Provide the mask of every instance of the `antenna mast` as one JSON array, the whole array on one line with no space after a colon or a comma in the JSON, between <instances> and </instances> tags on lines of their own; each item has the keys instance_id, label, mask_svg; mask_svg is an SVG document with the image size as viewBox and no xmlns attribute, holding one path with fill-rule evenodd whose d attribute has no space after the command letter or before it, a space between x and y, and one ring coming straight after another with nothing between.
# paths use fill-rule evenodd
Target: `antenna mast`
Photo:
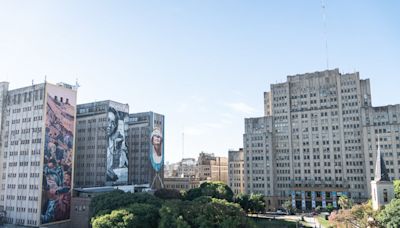
<instances>
[{"instance_id":1,"label":"antenna mast","mask_svg":"<svg viewBox=\"0 0 400 228\"><path fill-rule=\"evenodd\" d=\"M182 161L184 158L184 131L183 129L182 136Z\"/></svg>"}]
</instances>

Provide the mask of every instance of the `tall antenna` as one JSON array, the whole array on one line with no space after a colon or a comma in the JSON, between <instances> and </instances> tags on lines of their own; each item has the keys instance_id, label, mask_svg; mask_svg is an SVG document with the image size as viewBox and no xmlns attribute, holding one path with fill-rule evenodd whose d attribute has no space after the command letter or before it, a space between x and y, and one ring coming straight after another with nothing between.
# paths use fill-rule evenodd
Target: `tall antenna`
<instances>
[{"instance_id":1,"label":"tall antenna","mask_svg":"<svg viewBox=\"0 0 400 228\"><path fill-rule=\"evenodd\" d=\"M327 70L329 69L328 48L328 42L327 31L326 14L326 7L325 0L321 0L322 14L323 19L324 33L325 44L326 58L326 66Z\"/></svg>"},{"instance_id":2,"label":"tall antenna","mask_svg":"<svg viewBox=\"0 0 400 228\"><path fill-rule=\"evenodd\" d=\"M184 158L184 131L183 129L182 136L182 161Z\"/></svg>"}]
</instances>

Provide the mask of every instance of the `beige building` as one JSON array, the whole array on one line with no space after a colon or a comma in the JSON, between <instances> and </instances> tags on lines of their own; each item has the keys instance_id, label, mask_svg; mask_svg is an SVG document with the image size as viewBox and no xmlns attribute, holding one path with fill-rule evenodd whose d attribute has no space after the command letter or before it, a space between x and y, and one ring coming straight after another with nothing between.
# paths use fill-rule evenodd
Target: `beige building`
<instances>
[{"instance_id":1,"label":"beige building","mask_svg":"<svg viewBox=\"0 0 400 228\"><path fill-rule=\"evenodd\" d=\"M198 177L200 181L206 180L213 181L219 181L223 182L227 184L228 182L228 159L225 157L217 157L213 155L215 154L210 154L202 152L199 156L197 163L197 172L198 170L197 177Z\"/></svg>"},{"instance_id":2,"label":"beige building","mask_svg":"<svg viewBox=\"0 0 400 228\"><path fill-rule=\"evenodd\" d=\"M235 194L244 193L244 155L243 148L241 148L237 151L231 150L228 153L228 171L229 169L228 176L228 184L234 193Z\"/></svg>"},{"instance_id":3,"label":"beige building","mask_svg":"<svg viewBox=\"0 0 400 228\"><path fill-rule=\"evenodd\" d=\"M293 206L307 211L318 206L325 207L330 204L337 208L337 200L340 195L347 195L357 202L364 201L370 197L370 187L369 183L373 178L377 144L377 138L380 137L382 154L385 159L390 179L398 179L400 175L400 136L399 132L400 126L396 119L400 116L399 105L379 107L372 107L369 79L363 80L358 73L341 74L338 69L288 76L286 82L271 85L270 91L264 93L264 105L265 117L245 119L244 149L245 163L245 181L246 193L264 193L270 201L273 207L278 207L286 200L291 200Z\"/></svg>"},{"instance_id":4,"label":"beige building","mask_svg":"<svg viewBox=\"0 0 400 228\"><path fill-rule=\"evenodd\" d=\"M164 177L164 187L167 189L175 189L180 191L184 190L186 191L190 189L196 188L200 186L200 182L198 178L188 177Z\"/></svg>"}]
</instances>

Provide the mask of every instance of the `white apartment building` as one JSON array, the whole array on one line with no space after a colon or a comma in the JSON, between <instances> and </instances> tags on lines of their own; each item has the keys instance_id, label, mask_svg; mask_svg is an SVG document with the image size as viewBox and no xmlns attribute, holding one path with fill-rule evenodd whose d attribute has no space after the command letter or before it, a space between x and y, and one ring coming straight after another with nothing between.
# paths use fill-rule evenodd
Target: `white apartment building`
<instances>
[{"instance_id":1,"label":"white apartment building","mask_svg":"<svg viewBox=\"0 0 400 228\"><path fill-rule=\"evenodd\" d=\"M0 82L0 104L1 128L0 161L2 165L0 169L1 178L0 201L0 207L6 214L5 222L25 226L39 226L44 224L48 225L69 219L70 211L73 165L73 152L75 125L76 90L72 86L62 83L55 85L47 83L33 85L9 91L7 82Z\"/></svg>"}]
</instances>

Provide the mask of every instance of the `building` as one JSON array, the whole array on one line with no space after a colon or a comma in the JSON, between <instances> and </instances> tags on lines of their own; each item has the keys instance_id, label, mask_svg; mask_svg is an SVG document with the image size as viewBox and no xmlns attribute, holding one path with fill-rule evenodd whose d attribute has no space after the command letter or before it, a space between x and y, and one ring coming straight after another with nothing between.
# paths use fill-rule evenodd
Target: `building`
<instances>
[{"instance_id":1,"label":"building","mask_svg":"<svg viewBox=\"0 0 400 228\"><path fill-rule=\"evenodd\" d=\"M245 158L245 179L246 193L259 192L265 194L271 202L271 207L279 207L285 200L291 200L293 206L303 210L310 210L318 206L325 207L330 204L337 208L337 200L340 195L347 195L357 202L365 201L370 195L369 181L373 178L375 152L377 137L381 137L381 148L387 164L390 178L399 178L400 151L399 128L396 117L400 115L398 105L379 107L372 107L370 87L370 81L361 79L358 72L345 74L341 74L338 69L288 76L286 82L271 85L270 91L264 93L264 107L265 117L245 119L244 149ZM273 167L265 169L259 167L269 167Z\"/></svg>"},{"instance_id":2,"label":"building","mask_svg":"<svg viewBox=\"0 0 400 228\"><path fill-rule=\"evenodd\" d=\"M201 183L198 178L190 177L164 177L164 185L166 189L173 189L181 191L186 191L195 188L199 187Z\"/></svg>"},{"instance_id":3,"label":"building","mask_svg":"<svg viewBox=\"0 0 400 228\"><path fill-rule=\"evenodd\" d=\"M167 177L177 177L178 175L178 171L179 163L170 163L167 161L164 165L164 178Z\"/></svg>"},{"instance_id":4,"label":"building","mask_svg":"<svg viewBox=\"0 0 400 228\"><path fill-rule=\"evenodd\" d=\"M228 184L234 193L235 194L244 193L244 187L245 189L244 182L244 155L243 148L241 148L237 151L232 150L228 151L228 171L229 169L228 176Z\"/></svg>"},{"instance_id":5,"label":"building","mask_svg":"<svg viewBox=\"0 0 400 228\"><path fill-rule=\"evenodd\" d=\"M159 142L162 150L160 156L156 154L152 157L155 146L152 143L152 139L160 134L163 135L164 123L164 116L153 112L149 112L129 114L129 105L108 100L78 105L77 118L76 168L75 177L75 185L80 188L110 186L131 184L136 185L149 184L150 186L157 175L155 168L163 167L163 141ZM160 181L163 176L163 169L159 173L155 187L161 187ZM153 161L152 158L159 158L159 161Z\"/></svg>"},{"instance_id":6,"label":"building","mask_svg":"<svg viewBox=\"0 0 400 228\"><path fill-rule=\"evenodd\" d=\"M197 170L196 163L196 159L192 158L184 158L178 163L178 167L177 174L179 177L192 177L192 178L196 176L196 168Z\"/></svg>"},{"instance_id":7,"label":"building","mask_svg":"<svg viewBox=\"0 0 400 228\"><path fill-rule=\"evenodd\" d=\"M153 112L145 112L141 113L129 114L127 146L128 145L129 150L129 162L130 166L129 171L129 183L135 185L148 184L154 188L159 188L163 186L164 170L164 116ZM160 138L159 145L161 145L159 155L157 155L154 142L154 137L159 135Z\"/></svg>"},{"instance_id":8,"label":"building","mask_svg":"<svg viewBox=\"0 0 400 228\"><path fill-rule=\"evenodd\" d=\"M73 194L71 206L71 220L70 227L89 228L91 227L90 223L90 219L93 215L93 208L90 208L90 204L93 198L99 195L117 190L121 190L125 192L129 192L134 193L134 186L130 185L120 186L91 187L93 188L76 188L73 190Z\"/></svg>"},{"instance_id":9,"label":"building","mask_svg":"<svg viewBox=\"0 0 400 228\"><path fill-rule=\"evenodd\" d=\"M379 209L383 206L387 204L393 199L395 198L394 187L393 183L390 179L387 171L383 157L380 150L379 141L378 142L377 157L376 161L376 165L374 179L371 183L371 192L372 204L373 210L377 211Z\"/></svg>"},{"instance_id":10,"label":"building","mask_svg":"<svg viewBox=\"0 0 400 228\"><path fill-rule=\"evenodd\" d=\"M72 86L62 83L55 85L46 82L12 90L8 90L8 82L0 82L0 88L1 142L0 157L2 165L0 169L1 176L0 205L6 212L6 223L24 226L38 226L45 225L50 227L55 223L59 224L63 221L69 221L70 213L73 165L74 161L75 124L76 120L76 89Z\"/></svg>"},{"instance_id":11,"label":"building","mask_svg":"<svg viewBox=\"0 0 400 228\"><path fill-rule=\"evenodd\" d=\"M245 192L249 194L251 193L262 194L266 196L266 204L267 208L277 208L277 205L275 191L276 182L275 177L276 177L275 160L275 154L273 150L273 133L272 116L265 116L265 117L245 119L245 133L243 136L243 143L244 147L243 151L244 155L244 176Z\"/></svg>"},{"instance_id":12,"label":"building","mask_svg":"<svg viewBox=\"0 0 400 228\"><path fill-rule=\"evenodd\" d=\"M223 182L227 184L228 182L228 159L225 157L217 157L213 154L209 154L207 153L201 152L198 159L197 164L197 172L198 170L197 176L201 182L202 181L206 180L213 181L219 181Z\"/></svg>"},{"instance_id":13,"label":"building","mask_svg":"<svg viewBox=\"0 0 400 228\"><path fill-rule=\"evenodd\" d=\"M374 176L376 163L375 159L377 156L378 142L380 142L380 150L382 151L382 155L385 159L385 165L387 169L389 180L400 179L400 105L386 105L388 106L374 107L366 107L361 110L362 128L362 138L364 155L366 166L365 172L367 181L371 181L374 180ZM370 185L368 185L368 192L371 193Z\"/></svg>"},{"instance_id":14,"label":"building","mask_svg":"<svg viewBox=\"0 0 400 228\"><path fill-rule=\"evenodd\" d=\"M129 105L107 100L78 105L77 114L77 124L76 157L74 182L76 187L96 187L116 185L126 185L128 182L128 150L126 140L128 121Z\"/></svg>"}]
</instances>

